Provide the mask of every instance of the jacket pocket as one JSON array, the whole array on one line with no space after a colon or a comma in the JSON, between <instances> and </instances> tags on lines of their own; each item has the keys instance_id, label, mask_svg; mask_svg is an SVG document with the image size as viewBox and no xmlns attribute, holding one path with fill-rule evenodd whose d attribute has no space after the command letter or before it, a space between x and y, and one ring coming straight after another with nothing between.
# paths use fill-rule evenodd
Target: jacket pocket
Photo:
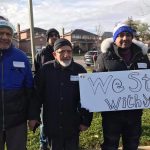
<instances>
[{"instance_id":1,"label":"jacket pocket","mask_svg":"<svg viewBox=\"0 0 150 150\"><path fill-rule=\"evenodd\" d=\"M24 80L25 76L24 78L24 68L22 68L12 67L10 73L11 71L11 77L10 75L12 85L16 87L22 87Z\"/></svg>"}]
</instances>

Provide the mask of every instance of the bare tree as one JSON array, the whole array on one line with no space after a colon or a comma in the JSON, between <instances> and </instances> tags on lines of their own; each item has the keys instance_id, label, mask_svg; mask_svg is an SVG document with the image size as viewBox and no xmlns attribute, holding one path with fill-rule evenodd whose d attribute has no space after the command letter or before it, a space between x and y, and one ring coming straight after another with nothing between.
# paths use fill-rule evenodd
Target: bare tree
<instances>
[{"instance_id":1,"label":"bare tree","mask_svg":"<svg viewBox=\"0 0 150 150\"><path fill-rule=\"evenodd\" d=\"M99 37L101 37L104 32L103 29L103 28L100 24L96 26L96 32Z\"/></svg>"},{"instance_id":2,"label":"bare tree","mask_svg":"<svg viewBox=\"0 0 150 150\"><path fill-rule=\"evenodd\" d=\"M128 21L127 19L126 23L133 28L131 29L134 29L135 31L135 36L137 36L144 41L148 40L150 37L150 25L148 23L144 23L138 20L133 20L133 18L132 17L128 17Z\"/></svg>"}]
</instances>

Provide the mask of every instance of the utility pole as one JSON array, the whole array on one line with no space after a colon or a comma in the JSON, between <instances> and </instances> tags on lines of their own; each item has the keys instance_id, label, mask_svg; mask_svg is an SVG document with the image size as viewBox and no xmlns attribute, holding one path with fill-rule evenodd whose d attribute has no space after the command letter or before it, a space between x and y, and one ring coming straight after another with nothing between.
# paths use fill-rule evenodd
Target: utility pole
<instances>
[{"instance_id":1,"label":"utility pole","mask_svg":"<svg viewBox=\"0 0 150 150\"><path fill-rule=\"evenodd\" d=\"M30 28L30 35L31 47L32 61L32 71L35 71L34 64L35 49L34 42L34 26L33 17L33 13L32 0L28 0L29 2L29 14Z\"/></svg>"}]
</instances>

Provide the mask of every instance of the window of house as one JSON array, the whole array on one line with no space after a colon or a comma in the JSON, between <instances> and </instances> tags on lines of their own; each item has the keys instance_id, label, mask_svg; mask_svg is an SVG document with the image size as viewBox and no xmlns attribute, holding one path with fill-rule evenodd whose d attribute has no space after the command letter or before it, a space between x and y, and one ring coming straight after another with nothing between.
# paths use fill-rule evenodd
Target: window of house
<instances>
[{"instance_id":1,"label":"window of house","mask_svg":"<svg viewBox=\"0 0 150 150\"><path fill-rule=\"evenodd\" d=\"M35 35L39 35L38 31L37 33L36 31Z\"/></svg>"},{"instance_id":2,"label":"window of house","mask_svg":"<svg viewBox=\"0 0 150 150\"><path fill-rule=\"evenodd\" d=\"M80 39L81 39L81 35L75 34L74 33L73 38Z\"/></svg>"},{"instance_id":3,"label":"window of house","mask_svg":"<svg viewBox=\"0 0 150 150\"><path fill-rule=\"evenodd\" d=\"M90 39L90 36L86 35L83 35L83 39Z\"/></svg>"},{"instance_id":4,"label":"window of house","mask_svg":"<svg viewBox=\"0 0 150 150\"><path fill-rule=\"evenodd\" d=\"M44 33L40 33L42 34L40 35L44 37L45 36Z\"/></svg>"}]
</instances>

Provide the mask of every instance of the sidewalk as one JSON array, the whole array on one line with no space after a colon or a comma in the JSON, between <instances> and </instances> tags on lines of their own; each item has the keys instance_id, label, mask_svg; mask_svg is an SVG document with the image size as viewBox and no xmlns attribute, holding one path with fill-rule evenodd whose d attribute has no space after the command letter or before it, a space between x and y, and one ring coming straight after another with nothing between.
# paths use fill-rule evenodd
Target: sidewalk
<instances>
[{"instance_id":1,"label":"sidewalk","mask_svg":"<svg viewBox=\"0 0 150 150\"><path fill-rule=\"evenodd\" d=\"M150 146L139 146L138 150L150 150ZM122 148L119 148L119 150L122 150Z\"/></svg>"},{"instance_id":2,"label":"sidewalk","mask_svg":"<svg viewBox=\"0 0 150 150\"><path fill-rule=\"evenodd\" d=\"M137 150L150 150L150 146L139 146L139 149Z\"/></svg>"}]
</instances>

